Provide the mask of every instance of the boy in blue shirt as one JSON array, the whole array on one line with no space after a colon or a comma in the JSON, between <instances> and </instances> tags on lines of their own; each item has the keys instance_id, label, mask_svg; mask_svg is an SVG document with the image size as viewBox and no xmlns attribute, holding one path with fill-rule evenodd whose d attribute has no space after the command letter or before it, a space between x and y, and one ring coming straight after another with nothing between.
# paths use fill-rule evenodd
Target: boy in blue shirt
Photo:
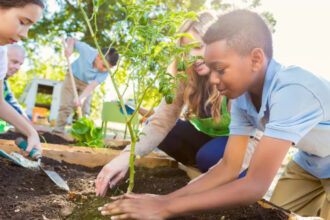
<instances>
[{"instance_id":1,"label":"boy in blue shirt","mask_svg":"<svg viewBox=\"0 0 330 220\"><path fill-rule=\"evenodd\" d=\"M216 86L220 93L233 100L231 108L231 116L230 135L222 161L212 168L206 174L179 190L167 195L154 197L139 195L127 195L125 200L119 200L101 207L100 211L105 215L119 214L114 219L121 217L139 219L164 219L189 213L252 203L261 199L268 189L291 145L295 145L299 150L288 165L287 169L274 193L272 201L299 214L308 216L317 215L321 208L321 217L330 220L330 83L299 67L284 67L272 59L272 39L270 31L261 17L255 13L245 10L237 10L221 16L216 23L209 28L203 39L206 44L205 60L211 71L210 81ZM244 156L249 138L255 135L257 128L265 132L261 139L251 160L248 172L244 178L237 179Z\"/></svg>"},{"instance_id":2,"label":"boy in blue shirt","mask_svg":"<svg viewBox=\"0 0 330 220\"><path fill-rule=\"evenodd\" d=\"M78 100L74 100L74 95L69 74L67 74L63 84L61 96L61 103L58 116L54 130L56 132L64 133L68 117L72 112L74 107L82 107L83 115L90 115L90 107L92 99L92 94L97 86L105 81L108 75L106 66L97 50L91 47L87 44L79 41L73 38L69 38L67 41L68 45L65 54L68 58L73 52L74 48L77 50L80 56L71 65L73 74L78 92ZM103 48L102 53L107 56L105 57L110 67L116 66L119 56L114 48Z\"/></svg>"}]
</instances>

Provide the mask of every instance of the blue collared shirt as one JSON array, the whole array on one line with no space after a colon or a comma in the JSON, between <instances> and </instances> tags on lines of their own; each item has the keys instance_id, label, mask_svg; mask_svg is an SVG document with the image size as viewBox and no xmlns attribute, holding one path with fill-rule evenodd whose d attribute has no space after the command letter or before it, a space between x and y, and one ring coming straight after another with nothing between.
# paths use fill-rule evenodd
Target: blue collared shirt
<instances>
[{"instance_id":1,"label":"blue collared shirt","mask_svg":"<svg viewBox=\"0 0 330 220\"><path fill-rule=\"evenodd\" d=\"M82 42L77 41L75 44L75 49L79 52L79 56L72 64L72 71L74 76L80 80L88 84L89 84L95 80L100 84L104 82L108 76L108 72L99 72L97 69L93 68L93 64L96 57L98 53L98 51L87 44Z\"/></svg>"},{"instance_id":2,"label":"blue collared shirt","mask_svg":"<svg viewBox=\"0 0 330 220\"><path fill-rule=\"evenodd\" d=\"M245 135L254 136L257 128L264 131L264 135L269 137L286 140L293 142L299 150L293 157L294 161L308 172L319 178L330 178L330 82L320 78L305 70L296 66L284 67L272 59L268 66L264 82L262 97L262 103L259 112L257 112L251 100L249 93L246 93L232 101L231 115L230 134L237 135Z\"/></svg>"}]
</instances>

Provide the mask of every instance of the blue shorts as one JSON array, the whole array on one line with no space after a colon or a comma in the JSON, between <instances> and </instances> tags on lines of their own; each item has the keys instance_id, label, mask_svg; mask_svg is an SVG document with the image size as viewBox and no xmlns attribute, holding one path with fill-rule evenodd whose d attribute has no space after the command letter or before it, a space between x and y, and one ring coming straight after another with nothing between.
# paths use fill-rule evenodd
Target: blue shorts
<instances>
[{"instance_id":1,"label":"blue shorts","mask_svg":"<svg viewBox=\"0 0 330 220\"><path fill-rule=\"evenodd\" d=\"M158 148L162 150L175 159L180 162L186 165L195 166L197 165L201 172L207 172L209 168L216 164L223 156L228 139L228 136L222 136L214 138L199 131L188 121L184 121L179 119L176 124L173 128L159 145ZM238 177L243 177L247 171L243 171Z\"/></svg>"}]
</instances>

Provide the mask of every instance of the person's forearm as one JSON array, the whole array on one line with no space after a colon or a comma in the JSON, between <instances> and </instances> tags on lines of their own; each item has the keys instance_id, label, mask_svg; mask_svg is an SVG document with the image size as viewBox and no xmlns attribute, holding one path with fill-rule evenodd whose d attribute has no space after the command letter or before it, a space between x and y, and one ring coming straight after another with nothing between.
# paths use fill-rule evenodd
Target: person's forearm
<instances>
[{"instance_id":1,"label":"person's forearm","mask_svg":"<svg viewBox=\"0 0 330 220\"><path fill-rule=\"evenodd\" d=\"M194 194L199 193L230 182L234 180L238 177L239 173L239 170L233 170L233 168L228 166L224 163L220 163L217 165L202 177L196 181L176 191L165 196L167 198L171 199L175 198Z\"/></svg>"},{"instance_id":2,"label":"person's forearm","mask_svg":"<svg viewBox=\"0 0 330 220\"><path fill-rule=\"evenodd\" d=\"M187 196L183 196L167 199L168 206L165 207L165 213L170 213L174 216L187 213L210 209L220 208L237 205L249 204L261 199L266 192L278 170L286 154L292 143L291 141L273 138L265 136L261 139L251 161L247 175L241 179L235 180L221 186L217 186L212 189L199 193L191 194ZM240 146L235 143L244 142L244 136L230 136L229 143L232 139L231 146ZM242 151L242 148L233 147L226 149L225 154L232 155L234 152L234 157L228 159L236 159L235 151ZM219 172L219 169L217 172L220 178L224 173Z\"/></svg>"},{"instance_id":3,"label":"person's forearm","mask_svg":"<svg viewBox=\"0 0 330 220\"><path fill-rule=\"evenodd\" d=\"M258 181L250 181L245 177L240 179L219 187L199 193L191 195L186 196L178 197L168 200L166 210L167 208L167 212L171 213L171 217L177 216L189 213L195 213L199 211L208 210L219 208L223 208L233 206L250 204L257 201L263 197L264 191L265 186L259 187Z\"/></svg>"},{"instance_id":4,"label":"person's forearm","mask_svg":"<svg viewBox=\"0 0 330 220\"><path fill-rule=\"evenodd\" d=\"M23 116L28 123L37 131L39 131L43 129L44 131L45 129L38 125L33 123L26 115L23 115Z\"/></svg>"},{"instance_id":5,"label":"person's forearm","mask_svg":"<svg viewBox=\"0 0 330 220\"><path fill-rule=\"evenodd\" d=\"M88 85L80 95L79 98L83 103L86 99L88 97L92 94L94 90L99 84L95 81L92 82L92 83Z\"/></svg>"},{"instance_id":6,"label":"person's forearm","mask_svg":"<svg viewBox=\"0 0 330 220\"><path fill-rule=\"evenodd\" d=\"M4 100L0 100L0 106L1 110L0 113L0 118L8 122L20 131L20 133L24 134L26 136L37 135L37 133L35 129L33 127L24 117L17 113L17 111L10 105Z\"/></svg>"},{"instance_id":7,"label":"person's forearm","mask_svg":"<svg viewBox=\"0 0 330 220\"><path fill-rule=\"evenodd\" d=\"M75 50L74 49L75 44L77 41L77 39L73 38L68 38L67 43L67 49L71 51Z\"/></svg>"},{"instance_id":8,"label":"person's forearm","mask_svg":"<svg viewBox=\"0 0 330 220\"><path fill-rule=\"evenodd\" d=\"M234 135L229 137L223 157L221 161L200 178L184 187L182 189L168 195L169 198L173 198L197 193L205 191L210 189L227 183L238 178L241 168L249 139L249 136L240 136Z\"/></svg>"}]
</instances>

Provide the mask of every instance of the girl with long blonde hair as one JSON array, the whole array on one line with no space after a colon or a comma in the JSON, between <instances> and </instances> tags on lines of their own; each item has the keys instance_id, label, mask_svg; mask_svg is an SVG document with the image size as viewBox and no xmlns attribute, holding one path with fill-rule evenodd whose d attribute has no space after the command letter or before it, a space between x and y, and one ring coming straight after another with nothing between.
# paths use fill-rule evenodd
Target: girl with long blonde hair
<instances>
[{"instance_id":1,"label":"girl with long blonde hair","mask_svg":"<svg viewBox=\"0 0 330 220\"><path fill-rule=\"evenodd\" d=\"M185 105L185 120L178 118L175 125L162 142L157 147L180 162L184 164L193 166L197 165L201 172L205 172L212 166L222 157L229 133L230 116L227 109L227 102L226 98L221 96L214 86L211 86L209 82L209 69L205 64L203 60L196 60L186 71L187 79L186 83L183 79L176 92L176 100L181 101L181 107ZM198 42L199 46L192 48L187 56L203 56L205 48L202 38L208 27L216 17L211 11L206 11L199 14L198 21L192 20L187 20L181 27L179 31L182 33L189 33L193 38L183 37L179 40L179 45L186 45L194 42ZM177 73L176 66L176 62L169 68L173 75Z\"/></svg>"}]
</instances>

